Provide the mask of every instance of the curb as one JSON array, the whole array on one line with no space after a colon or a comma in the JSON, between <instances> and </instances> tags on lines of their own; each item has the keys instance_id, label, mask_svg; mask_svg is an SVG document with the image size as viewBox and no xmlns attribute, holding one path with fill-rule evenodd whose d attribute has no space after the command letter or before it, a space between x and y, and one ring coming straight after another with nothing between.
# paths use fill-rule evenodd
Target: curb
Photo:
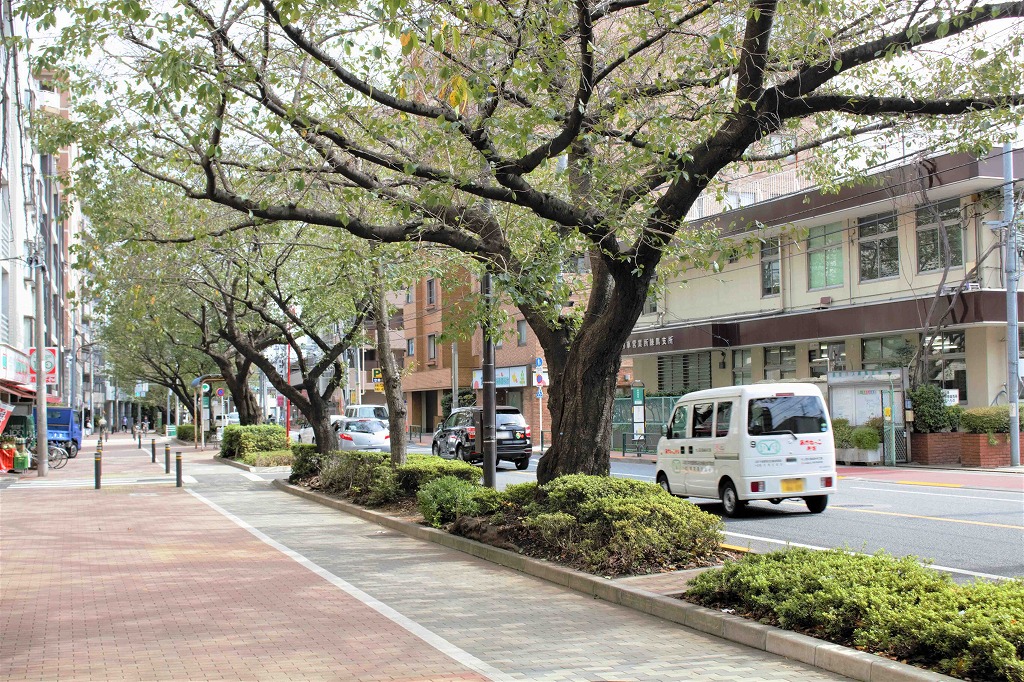
<instances>
[{"instance_id":1,"label":"curb","mask_svg":"<svg viewBox=\"0 0 1024 682\"><path fill-rule=\"evenodd\" d=\"M954 678L874 655L689 603L681 600L626 586L579 571L498 548L432 528L405 521L290 484L282 479L275 479L272 485L283 491L403 533L416 539L433 542L612 603L617 604L715 636L865 682L910 682L941 681L962 682Z\"/></svg>"},{"instance_id":2,"label":"curb","mask_svg":"<svg viewBox=\"0 0 1024 682\"><path fill-rule=\"evenodd\" d=\"M227 458L216 456L213 459L218 462L224 464L251 472L258 473L282 473L291 471L291 466L263 467L259 467L250 465Z\"/></svg>"}]
</instances>

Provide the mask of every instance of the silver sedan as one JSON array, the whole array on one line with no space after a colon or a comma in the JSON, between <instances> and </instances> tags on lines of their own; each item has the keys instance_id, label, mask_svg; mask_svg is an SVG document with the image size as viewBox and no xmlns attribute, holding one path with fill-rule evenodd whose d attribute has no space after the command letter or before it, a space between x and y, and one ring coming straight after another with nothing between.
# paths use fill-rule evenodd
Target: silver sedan
<instances>
[{"instance_id":1,"label":"silver sedan","mask_svg":"<svg viewBox=\"0 0 1024 682\"><path fill-rule=\"evenodd\" d=\"M388 424L378 419L359 419L346 421L339 425L339 439L342 450L367 450L390 451L390 437Z\"/></svg>"}]
</instances>

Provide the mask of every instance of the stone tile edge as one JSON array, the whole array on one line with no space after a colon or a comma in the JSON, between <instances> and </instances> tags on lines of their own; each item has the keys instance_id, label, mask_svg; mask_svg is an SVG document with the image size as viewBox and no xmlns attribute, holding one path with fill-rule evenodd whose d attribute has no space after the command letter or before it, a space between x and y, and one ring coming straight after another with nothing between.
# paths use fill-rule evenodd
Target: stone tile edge
<instances>
[{"instance_id":1,"label":"stone tile edge","mask_svg":"<svg viewBox=\"0 0 1024 682\"><path fill-rule=\"evenodd\" d=\"M617 604L724 639L791 659L864 682L963 682L954 678L881 657L707 608L633 587L617 585L613 581L481 543L477 541L399 519L293 485L282 479L274 479L273 485L283 491L353 515L419 539L433 542L612 603Z\"/></svg>"},{"instance_id":2,"label":"stone tile edge","mask_svg":"<svg viewBox=\"0 0 1024 682\"><path fill-rule=\"evenodd\" d=\"M257 470L257 468L231 459L218 456L214 456L213 459L218 462L237 468L252 472Z\"/></svg>"}]
</instances>

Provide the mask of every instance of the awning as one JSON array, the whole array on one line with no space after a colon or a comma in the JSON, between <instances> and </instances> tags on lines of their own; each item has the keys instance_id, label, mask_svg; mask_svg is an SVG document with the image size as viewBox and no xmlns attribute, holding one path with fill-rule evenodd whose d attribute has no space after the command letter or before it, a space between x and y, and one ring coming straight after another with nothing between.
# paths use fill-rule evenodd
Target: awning
<instances>
[{"instance_id":1,"label":"awning","mask_svg":"<svg viewBox=\"0 0 1024 682\"><path fill-rule=\"evenodd\" d=\"M4 392L24 398L35 400L36 396L36 392L34 388L0 379L0 392ZM56 404L61 402L60 396L47 395L47 403Z\"/></svg>"}]
</instances>

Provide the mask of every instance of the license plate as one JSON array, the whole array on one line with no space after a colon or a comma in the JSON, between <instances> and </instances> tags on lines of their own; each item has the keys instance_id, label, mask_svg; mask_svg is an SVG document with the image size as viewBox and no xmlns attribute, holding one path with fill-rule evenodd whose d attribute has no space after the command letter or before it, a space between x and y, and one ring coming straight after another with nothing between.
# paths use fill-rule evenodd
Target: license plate
<instances>
[{"instance_id":1,"label":"license plate","mask_svg":"<svg viewBox=\"0 0 1024 682\"><path fill-rule=\"evenodd\" d=\"M781 482L781 491L786 493L797 492L802 492L804 489L804 484L803 479L783 479Z\"/></svg>"},{"instance_id":2,"label":"license plate","mask_svg":"<svg viewBox=\"0 0 1024 682\"><path fill-rule=\"evenodd\" d=\"M496 438L499 439L507 439L510 437L510 433L506 431L497 431L496 434Z\"/></svg>"}]
</instances>

